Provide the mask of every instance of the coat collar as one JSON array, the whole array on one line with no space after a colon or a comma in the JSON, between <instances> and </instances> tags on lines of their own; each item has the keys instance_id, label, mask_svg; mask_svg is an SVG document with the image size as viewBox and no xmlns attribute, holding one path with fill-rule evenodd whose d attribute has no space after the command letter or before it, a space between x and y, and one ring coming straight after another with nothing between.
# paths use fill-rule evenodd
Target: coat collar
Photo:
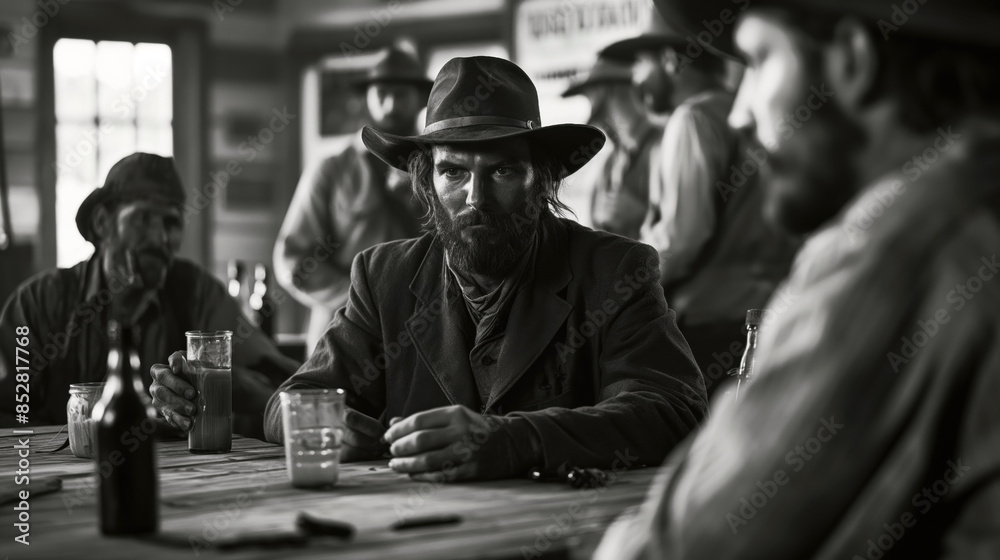
<instances>
[{"instance_id":1,"label":"coat collar","mask_svg":"<svg viewBox=\"0 0 1000 560\"><path fill-rule=\"evenodd\" d=\"M421 302L405 325L421 358L451 403L477 408L481 404L482 409L491 408L522 376L548 345L573 308L559 293L572 279L568 258L567 227L555 217L547 216L540 221L539 242L532 280L519 288L511 307L502 349L498 358L498 365L501 376L486 403L481 403L468 359L472 335L462 314L467 313L457 287L448 278L442 245L435 236L410 286L410 290Z\"/></svg>"}]
</instances>

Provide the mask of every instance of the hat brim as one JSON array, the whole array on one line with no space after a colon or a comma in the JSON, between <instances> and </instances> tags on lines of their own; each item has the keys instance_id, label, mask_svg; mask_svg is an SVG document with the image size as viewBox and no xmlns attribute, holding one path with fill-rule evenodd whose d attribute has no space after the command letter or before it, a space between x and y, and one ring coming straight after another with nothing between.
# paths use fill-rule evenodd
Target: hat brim
<instances>
[{"instance_id":1,"label":"hat brim","mask_svg":"<svg viewBox=\"0 0 1000 560\"><path fill-rule=\"evenodd\" d=\"M655 51L669 47L681 47L685 45L684 38L658 34L643 34L641 35L618 41L607 46L599 52L598 57L605 57L625 62L631 63L635 61L639 53L647 51Z\"/></svg>"},{"instance_id":2,"label":"hat brim","mask_svg":"<svg viewBox=\"0 0 1000 560\"><path fill-rule=\"evenodd\" d=\"M587 79L577 84L571 86L561 94L561 97L566 98L582 94L585 89L594 86L598 86L612 84L621 84L626 85L631 84L631 80L623 78L605 77L606 78Z\"/></svg>"},{"instance_id":3,"label":"hat brim","mask_svg":"<svg viewBox=\"0 0 1000 560\"><path fill-rule=\"evenodd\" d=\"M86 197L79 207L75 219L78 230L85 240L96 245L96 236L91 227L91 218L94 210L106 200L107 191L103 188L96 188Z\"/></svg>"},{"instance_id":4,"label":"hat brim","mask_svg":"<svg viewBox=\"0 0 1000 560\"><path fill-rule=\"evenodd\" d=\"M122 197L113 195L106 187L99 187L90 192L78 208L75 219L78 230L85 240L97 246L97 237L92 228L93 213L97 207L116 199L121 201L146 200L163 203L165 206L182 207L184 203L166 196L161 196L151 193L144 193L133 196Z\"/></svg>"},{"instance_id":5,"label":"hat brim","mask_svg":"<svg viewBox=\"0 0 1000 560\"><path fill-rule=\"evenodd\" d=\"M558 178L565 178L581 168L600 151L606 140L603 132L593 126L576 124L558 124L538 128L528 129L511 126L493 125L476 125L442 130L419 136L400 136L387 133L365 126L362 131L362 139L367 148L388 165L406 171L411 154L417 151L424 151L437 144L479 143L510 138L523 137L541 147L556 160L561 170Z\"/></svg>"}]
</instances>

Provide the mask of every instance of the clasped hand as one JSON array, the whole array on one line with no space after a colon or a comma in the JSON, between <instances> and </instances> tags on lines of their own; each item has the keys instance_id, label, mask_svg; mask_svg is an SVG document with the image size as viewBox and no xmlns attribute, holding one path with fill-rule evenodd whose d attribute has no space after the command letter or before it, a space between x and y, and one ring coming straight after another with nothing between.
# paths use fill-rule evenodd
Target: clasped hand
<instances>
[{"instance_id":1,"label":"clasped hand","mask_svg":"<svg viewBox=\"0 0 1000 560\"><path fill-rule=\"evenodd\" d=\"M419 412L404 419L394 418L384 436L393 457L388 464L394 471L410 474L412 478L420 480L441 481L500 478L512 475L510 455L512 451L508 435L499 417L481 415L464 406L455 405Z\"/></svg>"}]
</instances>

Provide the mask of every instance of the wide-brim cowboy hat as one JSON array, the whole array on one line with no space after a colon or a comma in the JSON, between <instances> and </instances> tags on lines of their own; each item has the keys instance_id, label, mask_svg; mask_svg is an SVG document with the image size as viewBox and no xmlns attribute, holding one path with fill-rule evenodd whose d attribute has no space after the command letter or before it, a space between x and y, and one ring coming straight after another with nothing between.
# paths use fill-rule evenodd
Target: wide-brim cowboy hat
<instances>
[{"instance_id":1,"label":"wide-brim cowboy hat","mask_svg":"<svg viewBox=\"0 0 1000 560\"><path fill-rule=\"evenodd\" d=\"M599 57L618 60L629 63L634 62L640 52L649 51L657 51L667 47L680 48L685 47L687 38L683 32L683 28L676 28L668 24L654 9L651 17L646 27L641 34L615 42L603 48L599 53Z\"/></svg>"},{"instance_id":2,"label":"wide-brim cowboy hat","mask_svg":"<svg viewBox=\"0 0 1000 560\"><path fill-rule=\"evenodd\" d=\"M605 57L599 57L584 79L577 81L560 95L565 98L582 94L588 87L612 84L632 84L631 66L621 61Z\"/></svg>"},{"instance_id":3,"label":"wide-brim cowboy hat","mask_svg":"<svg viewBox=\"0 0 1000 560\"><path fill-rule=\"evenodd\" d=\"M817 10L829 14L853 15L878 26L890 39L895 32L932 39L984 46L1000 47L1000 5L994 0L859 0L701 0L694 2L687 0L654 0L655 7L664 19L683 29L682 34L704 47L732 57L739 57L733 43L734 25L740 14L748 10L775 7L785 8L794 12L796 8Z\"/></svg>"},{"instance_id":4,"label":"wide-brim cowboy hat","mask_svg":"<svg viewBox=\"0 0 1000 560\"><path fill-rule=\"evenodd\" d=\"M137 152L118 161L110 170L103 186L95 189L88 195L78 209L75 220L79 231L85 240L96 245L98 240L93 228L93 213L97 207L110 203L146 200L161 203L166 206L182 207L185 201L185 195L181 181L175 167L173 158Z\"/></svg>"},{"instance_id":5,"label":"wide-brim cowboy hat","mask_svg":"<svg viewBox=\"0 0 1000 560\"><path fill-rule=\"evenodd\" d=\"M424 68L416 54L394 45L380 51L378 60L368 71L365 77L354 83L354 87L359 90L364 90L370 85L379 83L396 84L408 84L416 86L425 97L429 92L433 82L427 78Z\"/></svg>"},{"instance_id":6,"label":"wide-brim cowboy hat","mask_svg":"<svg viewBox=\"0 0 1000 560\"><path fill-rule=\"evenodd\" d=\"M541 126L537 92L529 77L514 63L500 58L477 56L466 58L455 58L446 63L435 80L429 97L425 128L420 135L412 136L393 135L365 125L361 138L370 151L391 166L406 171L411 154L437 144L453 144L479 142L519 137L528 139L561 165L560 178L570 175L589 161L601 148L606 140L603 132L592 126L577 124L562 124Z\"/></svg>"}]
</instances>

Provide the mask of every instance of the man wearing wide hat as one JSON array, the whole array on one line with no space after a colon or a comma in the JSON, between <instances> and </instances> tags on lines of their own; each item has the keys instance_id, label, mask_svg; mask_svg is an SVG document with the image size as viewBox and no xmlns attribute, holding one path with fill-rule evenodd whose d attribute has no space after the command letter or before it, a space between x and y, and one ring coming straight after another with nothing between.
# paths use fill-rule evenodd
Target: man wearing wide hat
<instances>
[{"instance_id":1,"label":"man wearing wide hat","mask_svg":"<svg viewBox=\"0 0 1000 560\"><path fill-rule=\"evenodd\" d=\"M904 2L773 0L689 2L661 0L657 7L716 49L743 57L748 66L728 121L766 150L765 216L791 230L809 235L782 290L790 297L773 299L757 345L755 375L736 402L715 402L712 417L684 449L678 449L638 515L611 528L597 558L980 559L1000 558L1000 387L1000 158L1000 75L995 67L1000 51L1000 8L990 1Z\"/></svg>"},{"instance_id":2,"label":"man wearing wide hat","mask_svg":"<svg viewBox=\"0 0 1000 560\"><path fill-rule=\"evenodd\" d=\"M634 78L644 91L673 110L653 160L647 212L638 239L656 248L660 256L661 281L668 303L677 312L678 322L706 379L709 395L727 378L727 370L737 365L742 352L743 326L747 310L763 307L788 271L797 245L790 236L767 224L761 214L762 189L757 172L763 152L748 149L726 121L734 96L725 86L726 60L678 32L654 12L648 29L640 35L611 44L602 50L602 55L634 61Z\"/></svg>"},{"instance_id":3,"label":"man wearing wide hat","mask_svg":"<svg viewBox=\"0 0 1000 560\"><path fill-rule=\"evenodd\" d=\"M195 264L175 257L182 239L185 193L171 158L137 152L120 160L110 170L104 185L90 193L78 209L75 221L82 236L96 247L95 255L70 268L46 271L28 280L9 298L0 315L0 333L8 341L24 338L29 341L30 381L19 380L18 361L11 344L0 347L0 388L9 398L0 403L0 426L15 427L15 384L24 383L30 388L30 416L32 424L65 424L66 406L71 383L103 381L107 371L107 325L110 318L131 325L146 387L151 388L159 413L165 413L157 398L155 362L165 361L170 353L184 348L186 330L233 330L234 432L259 436L264 406L273 389L295 371L298 364L282 355L272 341L241 317L239 305L228 295L222 283ZM179 400L176 411L166 411L167 420L180 429L189 429L192 403Z\"/></svg>"},{"instance_id":4,"label":"man wearing wide hat","mask_svg":"<svg viewBox=\"0 0 1000 560\"><path fill-rule=\"evenodd\" d=\"M385 164L365 148L359 132L346 147L305 170L299 182L276 241L273 258L277 282L311 310L307 332L307 352L312 350L336 310L347 302L351 262L356 254L378 243L417 236L420 232L420 222L425 210L413 199L407 175ZM431 83L415 53L403 46L392 45L379 52L377 61L355 88L364 95L373 125L396 134L411 134L415 132L418 114L425 106Z\"/></svg>"},{"instance_id":5,"label":"man wearing wide hat","mask_svg":"<svg viewBox=\"0 0 1000 560\"><path fill-rule=\"evenodd\" d=\"M655 464L701 420L706 402L703 381L657 285L657 259L651 248L619 236L593 231L557 216L559 181L582 167L604 143L602 132L584 124L541 126L536 89L525 73L510 61L490 57L454 58L443 67L431 91L425 127L420 135L406 136L365 127L364 144L389 165L410 170L415 192L431 209L432 231L416 239L386 243L363 252L354 260L348 304L337 312L309 361L279 389L338 386L348 392L344 460L374 459L389 451L391 468L421 478L453 480L523 476L532 467L555 470L563 463L584 467L624 468ZM269 403L266 431L271 442L283 440L278 394Z\"/></svg>"},{"instance_id":6,"label":"man wearing wide hat","mask_svg":"<svg viewBox=\"0 0 1000 560\"><path fill-rule=\"evenodd\" d=\"M587 75L581 80L575 82L562 94L563 98L578 95L586 96L592 106L588 123L602 129L608 137L608 145L604 149L610 151L592 188L591 221L594 228L637 239L648 209L651 156L658 148L663 129L661 125L652 122L632 81L631 65L608 57L599 57Z\"/></svg>"}]
</instances>

